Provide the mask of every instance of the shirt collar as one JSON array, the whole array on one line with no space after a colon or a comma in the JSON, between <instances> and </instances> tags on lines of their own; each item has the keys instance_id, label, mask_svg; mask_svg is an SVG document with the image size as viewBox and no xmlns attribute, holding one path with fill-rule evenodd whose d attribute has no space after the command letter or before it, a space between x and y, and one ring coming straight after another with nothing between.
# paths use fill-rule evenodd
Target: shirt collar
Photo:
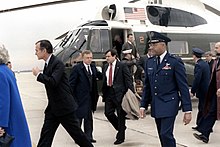
<instances>
[{"instance_id":1,"label":"shirt collar","mask_svg":"<svg viewBox=\"0 0 220 147\"><path fill-rule=\"evenodd\" d=\"M167 53L166 49L164 53L160 55L160 64L163 60L163 59Z\"/></svg>"},{"instance_id":2,"label":"shirt collar","mask_svg":"<svg viewBox=\"0 0 220 147\"><path fill-rule=\"evenodd\" d=\"M112 66L115 66L116 64L117 59L116 58L112 64Z\"/></svg>"},{"instance_id":3,"label":"shirt collar","mask_svg":"<svg viewBox=\"0 0 220 147\"><path fill-rule=\"evenodd\" d=\"M51 53L45 62L48 66L50 59L52 55Z\"/></svg>"},{"instance_id":4,"label":"shirt collar","mask_svg":"<svg viewBox=\"0 0 220 147\"><path fill-rule=\"evenodd\" d=\"M88 70L88 66L90 66L90 64L87 64L83 62L83 63L87 70Z\"/></svg>"}]
</instances>

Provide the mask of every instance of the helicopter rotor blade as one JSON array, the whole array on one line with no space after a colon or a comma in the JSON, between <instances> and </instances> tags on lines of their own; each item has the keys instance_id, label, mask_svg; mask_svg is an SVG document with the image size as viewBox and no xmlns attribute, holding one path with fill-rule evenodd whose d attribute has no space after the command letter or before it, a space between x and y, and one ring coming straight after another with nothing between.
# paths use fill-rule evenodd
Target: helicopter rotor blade
<instances>
[{"instance_id":1,"label":"helicopter rotor blade","mask_svg":"<svg viewBox=\"0 0 220 147\"><path fill-rule=\"evenodd\" d=\"M205 7L208 11L210 11L215 14L219 16L220 16L220 11L212 7L211 6L204 3L203 3Z\"/></svg>"},{"instance_id":2,"label":"helicopter rotor blade","mask_svg":"<svg viewBox=\"0 0 220 147\"><path fill-rule=\"evenodd\" d=\"M139 1L141 0L133 0L129 1L129 3L134 3Z\"/></svg>"},{"instance_id":3,"label":"helicopter rotor blade","mask_svg":"<svg viewBox=\"0 0 220 147\"><path fill-rule=\"evenodd\" d=\"M14 11L33 8L44 6L47 6L52 5L64 3L74 2L83 1L87 1L85 0L58 0L56 1L48 2L36 4L24 6L12 8L0 10L0 13L4 13Z\"/></svg>"}]
</instances>

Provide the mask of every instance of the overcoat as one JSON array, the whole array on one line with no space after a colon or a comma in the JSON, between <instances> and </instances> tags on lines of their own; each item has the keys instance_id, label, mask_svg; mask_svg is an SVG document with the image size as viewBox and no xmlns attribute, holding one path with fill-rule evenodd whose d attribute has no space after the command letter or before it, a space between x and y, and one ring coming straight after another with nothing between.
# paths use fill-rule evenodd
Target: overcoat
<instances>
[{"instance_id":1,"label":"overcoat","mask_svg":"<svg viewBox=\"0 0 220 147\"><path fill-rule=\"evenodd\" d=\"M0 127L3 127L6 131L9 134L15 137L10 147L31 147L31 141L28 127L26 119L21 100L15 77L12 71L4 64L0 64Z\"/></svg>"},{"instance_id":2,"label":"overcoat","mask_svg":"<svg viewBox=\"0 0 220 147\"><path fill-rule=\"evenodd\" d=\"M93 113L96 109L99 95L98 96L97 81L102 79L102 73L97 70L95 65L93 63L91 64L90 65L92 71L91 82L90 84L90 82L88 73L85 66L84 66L83 62L80 62L80 63L74 66L71 73L69 80L72 92L76 101L78 105L78 107L76 111L76 113L79 118L83 118L87 115L89 111L93 111Z\"/></svg>"},{"instance_id":3,"label":"overcoat","mask_svg":"<svg viewBox=\"0 0 220 147\"><path fill-rule=\"evenodd\" d=\"M212 109L211 107L214 105L210 103L213 102L215 102L213 103L217 102L217 120L220 120L220 96L219 98L218 96L216 101L211 100L214 98L215 98L212 93L214 93L215 94L218 88L219 90L220 86L220 66L216 67L217 65L217 60L215 60L212 67L212 71L211 75L210 84L209 86L207 95L205 103L205 107L204 111L206 115L210 109ZM216 89L214 89L214 84L212 82L213 78L216 78ZM214 74L214 73L216 69L216 74ZM215 76L217 77L214 77Z\"/></svg>"}]
</instances>

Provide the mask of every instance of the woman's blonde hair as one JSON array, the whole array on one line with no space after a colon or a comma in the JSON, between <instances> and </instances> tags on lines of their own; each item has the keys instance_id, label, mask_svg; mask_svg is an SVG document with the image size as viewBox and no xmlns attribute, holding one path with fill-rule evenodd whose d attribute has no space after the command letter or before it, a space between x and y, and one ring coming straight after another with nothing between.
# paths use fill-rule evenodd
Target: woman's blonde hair
<instances>
[{"instance_id":1,"label":"woman's blonde hair","mask_svg":"<svg viewBox=\"0 0 220 147\"><path fill-rule=\"evenodd\" d=\"M3 44L0 43L0 64L6 64L9 60L9 56L8 52Z\"/></svg>"}]
</instances>

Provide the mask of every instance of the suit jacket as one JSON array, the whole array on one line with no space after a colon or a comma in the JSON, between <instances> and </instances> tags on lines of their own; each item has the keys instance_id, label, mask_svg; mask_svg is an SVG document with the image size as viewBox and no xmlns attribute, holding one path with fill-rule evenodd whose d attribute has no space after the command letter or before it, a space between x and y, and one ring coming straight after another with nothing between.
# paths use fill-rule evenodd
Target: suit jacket
<instances>
[{"instance_id":1,"label":"suit jacket","mask_svg":"<svg viewBox=\"0 0 220 147\"><path fill-rule=\"evenodd\" d=\"M216 94L217 89L219 89L220 87L220 66L217 67L217 59L216 59L213 64L212 69L211 77L209 86L207 94L205 101L205 106L204 111L206 115L209 111L217 111L217 119L220 120L220 97L217 97ZM217 110L215 110L216 108L216 104L217 106Z\"/></svg>"},{"instance_id":2,"label":"suit jacket","mask_svg":"<svg viewBox=\"0 0 220 147\"><path fill-rule=\"evenodd\" d=\"M210 62L208 62L210 69L210 74L212 71L212 67L214 62L214 58L213 60L212 58Z\"/></svg>"},{"instance_id":3,"label":"suit jacket","mask_svg":"<svg viewBox=\"0 0 220 147\"><path fill-rule=\"evenodd\" d=\"M52 55L46 68L43 73L42 75L42 73L38 75L37 80L45 85L47 95L48 99L48 105L45 111L45 113L52 113L57 116L63 116L67 114L71 113L77 109L77 105L72 95L69 83L67 76L65 72L65 67L63 63L56 57Z\"/></svg>"},{"instance_id":4,"label":"suit jacket","mask_svg":"<svg viewBox=\"0 0 220 147\"><path fill-rule=\"evenodd\" d=\"M148 58L148 61L146 65L145 72L145 81L143 94L141 102L141 107L143 107L147 108L148 105L151 101L151 113L152 117L158 118L167 117L172 117L177 115L180 101L181 101L183 111L191 111L192 109L191 101L186 77L185 68L183 63L181 59L175 57L167 53L164 58L157 70L157 58L155 57ZM151 100L152 97L152 102Z\"/></svg>"},{"instance_id":5,"label":"suit jacket","mask_svg":"<svg viewBox=\"0 0 220 147\"><path fill-rule=\"evenodd\" d=\"M129 70L127 65L124 63L117 61L116 62L114 73L113 82L113 87L117 101L121 104L123 96L124 96L128 89L128 88L134 92L134 88L131 74ZM102 90L103 96L103 100L104 102L106 98L110 96L109 95L107 85L107 81L106 72L109 65L110 64L105 64L103 72L103 83Z\"/></svg>"},{"instance_id":6,"label":"suit jacket","mask_svg":"<svg viewBox=\"0 0 220 147\"><path fill-rule=\"evenodd\" d=\"M90 66L92 71L92 76L90 77L82 61L80 63L74 66L71 73L70 78L69 80L72 91L78 105L79 106L76 112L76 113L79 118L83 118L87 115L89 111L93 111L93 113L96 109L99 95L98 96L97 81L98 79L102 79L102 75L101 72L97 71L95 64L91 64ZM91 83L90 81L91 79Z\"/></svg>"},{"instance_id":7,"label":"suit jacket","mask_svg":"<svg viewBox=\"0 0 220 147\"><path fill-rule=\"evenodd\" d=\"M125 42L122 47L122 51L132 49L132 56L133 54L136 59L137 57L137 50L134 44L133 43Z\"/></svg>"},{"instance_id":8,"label":"suit jacket","mask_svg":"<svg viewBox=\"0 0 220 147\"><path fill-rule=\"evenodd\" d=\"M207 93L208 88L210 79L210 71L208 63L204 61L201 59L199 59L195 65L194 72L194 78L191 90L191 93L196 94L196 97L201 99L202 101L204 100Z\"/></svg>"}]
</instances>

